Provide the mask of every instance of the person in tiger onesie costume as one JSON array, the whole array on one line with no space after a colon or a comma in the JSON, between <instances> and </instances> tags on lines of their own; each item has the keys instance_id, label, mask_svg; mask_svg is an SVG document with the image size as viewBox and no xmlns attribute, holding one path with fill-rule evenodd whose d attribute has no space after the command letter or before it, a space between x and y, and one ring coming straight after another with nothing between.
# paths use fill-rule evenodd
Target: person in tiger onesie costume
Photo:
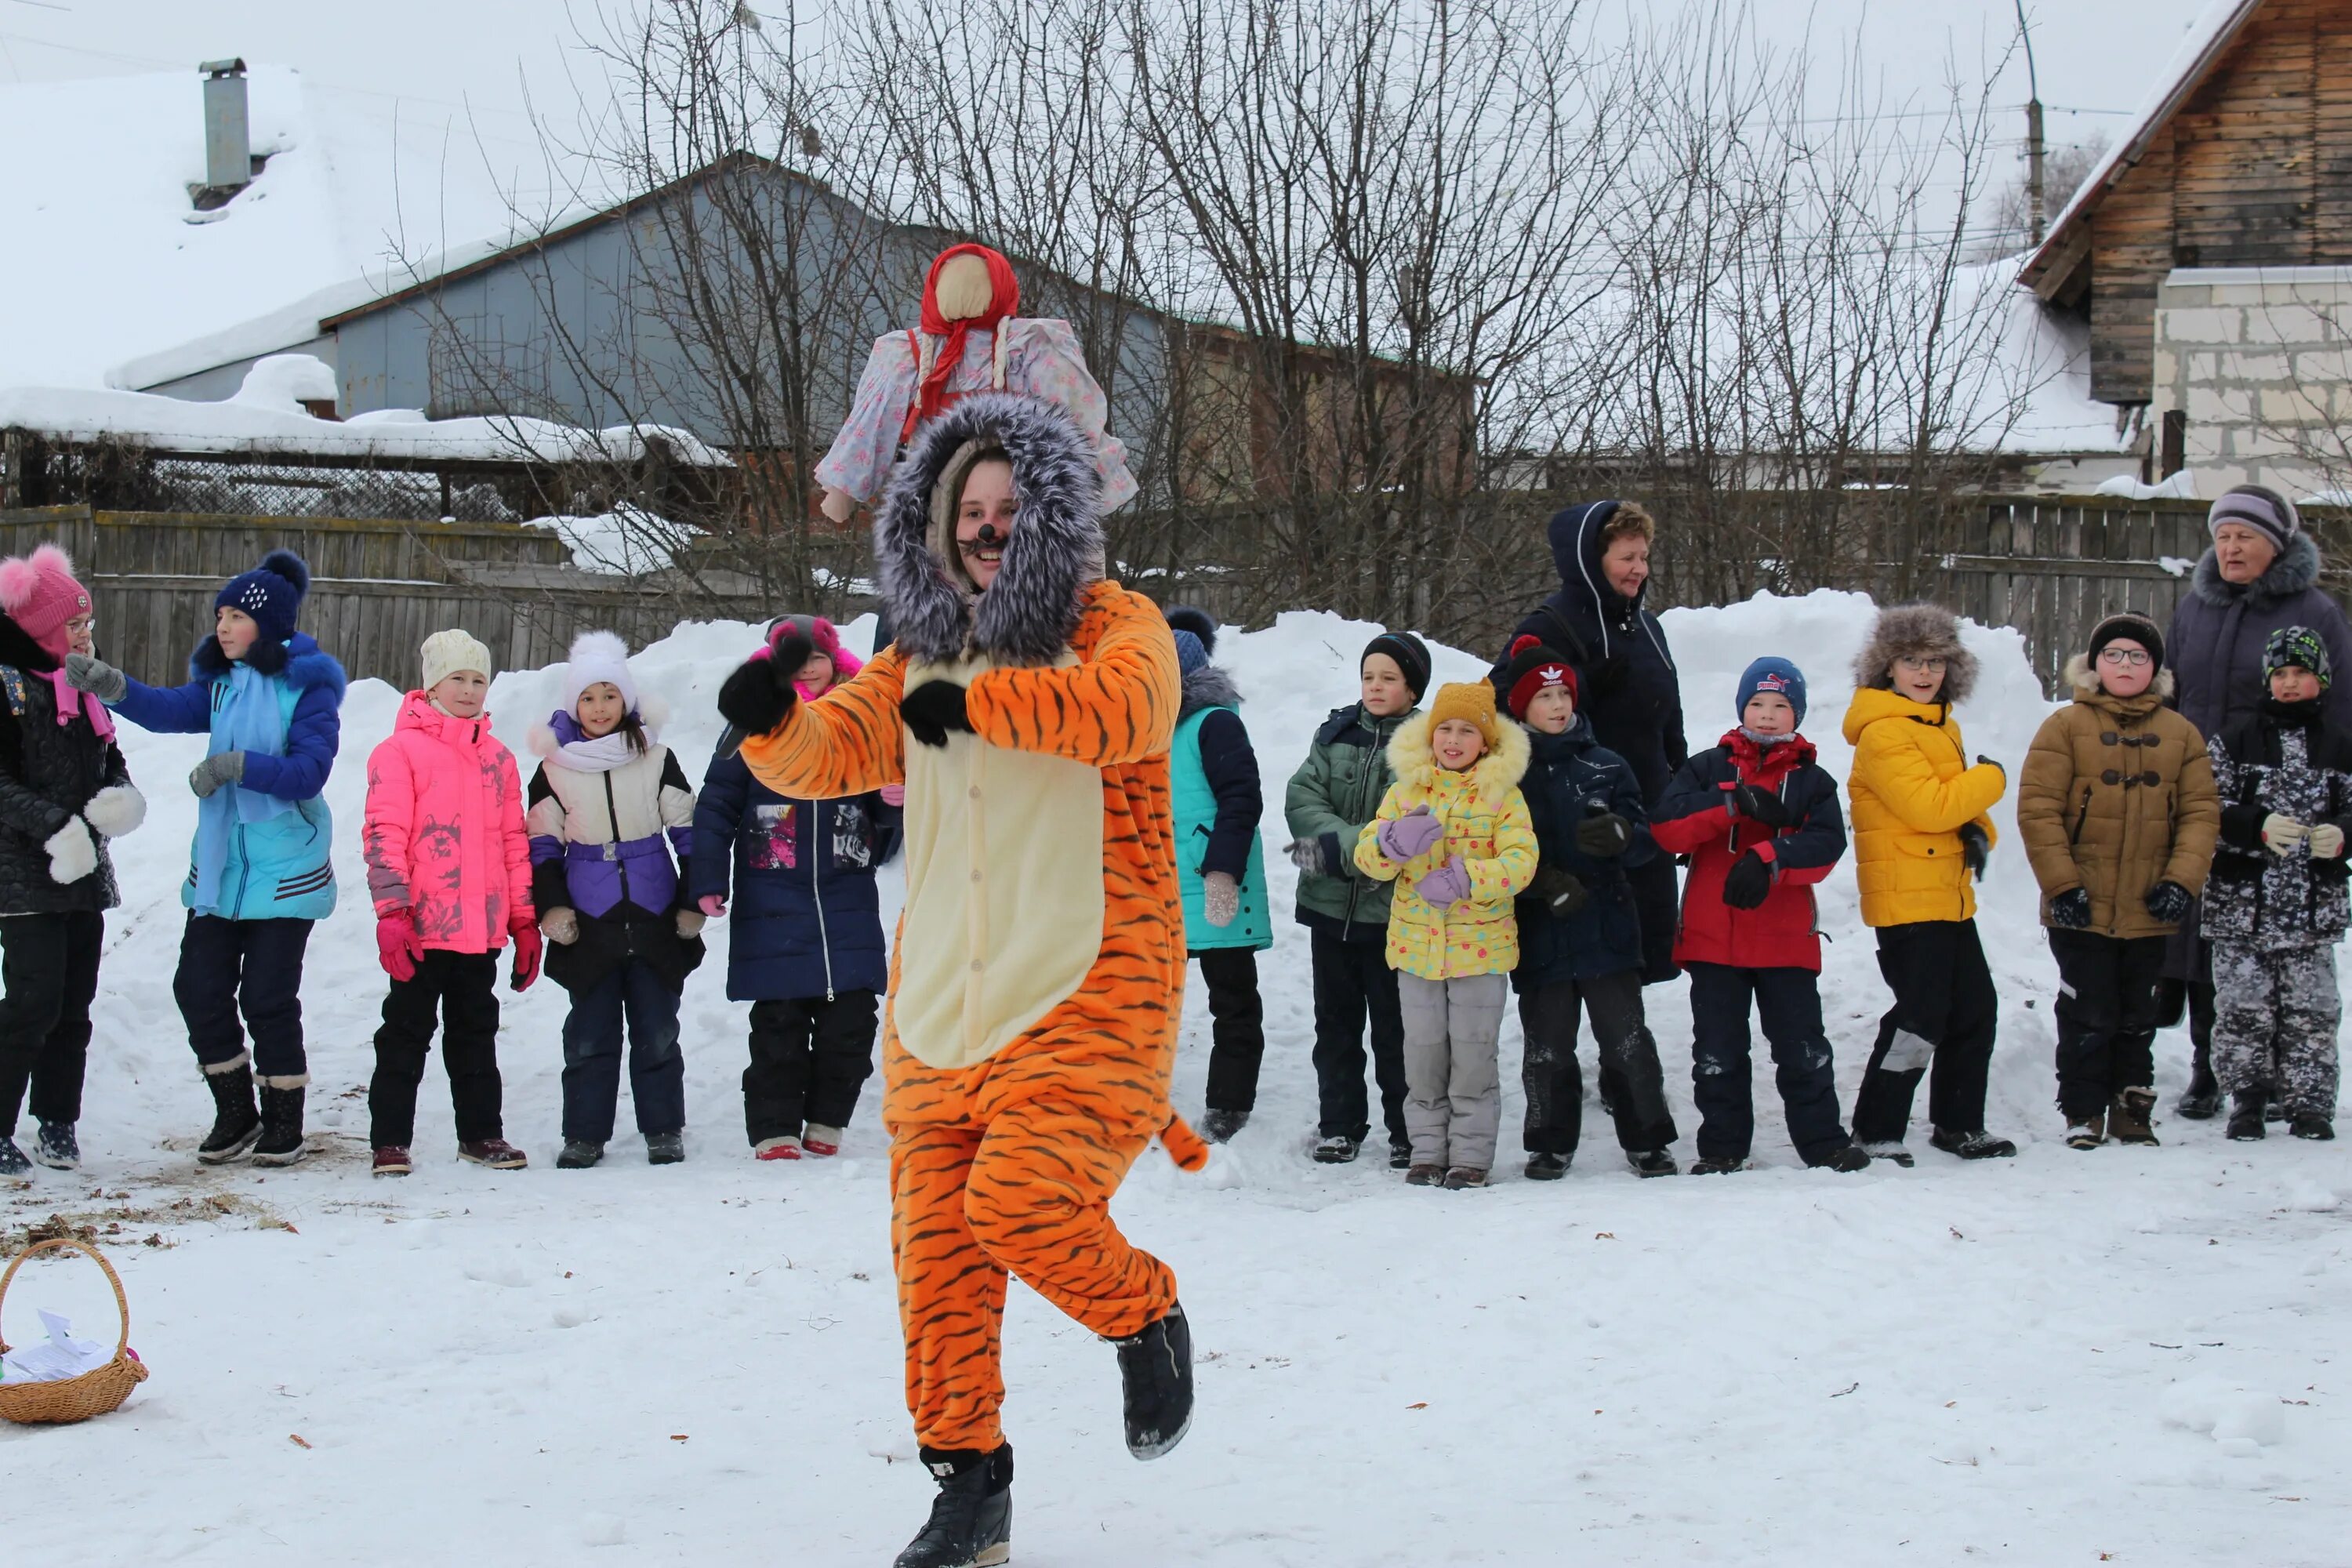
<instances>
[{"instance_id":1,"label":"person in tiger onesie costume","mask_svg":"<svg viewBox=\"0 0 2352 1568\"><path fill-rule=\"evenodd\" d=\"M907 1398L925 1462L940 1487L930 1518L897 1568L951 1568L1008 1561L1012 1455L1001 1427L1000 1324L1011 1274L1119 1351L1129 1449L1147 1460L1171 1451L1189 1429L1192 1394L1191 1338L1170 1267L1126 1240L1108 1215L1109 1198L1155 1133L1187 1169L1200 1166L1206 1148L1171 1110L1170 1088L1187 961L1173 838L1169 752L1181 699L1177 649L1157 605L1107 578L1093 447L1061 409L1018 395L982 394L961 399L921 430L893 478L874 527L879 580L896 640L852 679L813 701L796 702L789 679L807 650L788 646L730 676L719 700L752 774L781 795L828 799L904 784L906 900L892 959L883 1049L885 1122L891 1138L894 1261L907 1353Z\"/></svg>"}]
</instances>

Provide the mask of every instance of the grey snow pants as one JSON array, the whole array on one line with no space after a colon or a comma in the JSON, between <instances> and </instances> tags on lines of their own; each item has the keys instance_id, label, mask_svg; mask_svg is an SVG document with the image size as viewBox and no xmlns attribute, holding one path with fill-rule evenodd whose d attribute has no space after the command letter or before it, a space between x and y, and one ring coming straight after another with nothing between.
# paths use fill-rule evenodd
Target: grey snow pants
<instances>
[{"instance_id":1,"label":"grey snow pants","mask_svg":"<svg viewBox=\"0 0 2352 1568\"><path fill-rule=\"evenodd\" d=\"M2338 1090L2336 1037L2342 1013L2332 944L2322 943L2267 951L2216 939L2211 945L2216 1008L2212 1042L2213 1068L2221 1083L2231 1094L2262 1094L2268 1085L2291 1115L2309 1113L2333 1119Z\"/></svg>"},{"instance_id":2,"label":"grey snow pants","mask_svg":"<svg viewBox=\"0 0 2352 1568\"><path fill-rule=\"evenodd\" d=\"M1413 1164L1490 1170L1495 1158L1499 1121L1498 1035L1508 995L1508 976L1496 973L1433 982L1400 971L1397 977L1404 1035L1403 1051L1407 1090L1404 1110Z\"/></svg>"}]
</instances>

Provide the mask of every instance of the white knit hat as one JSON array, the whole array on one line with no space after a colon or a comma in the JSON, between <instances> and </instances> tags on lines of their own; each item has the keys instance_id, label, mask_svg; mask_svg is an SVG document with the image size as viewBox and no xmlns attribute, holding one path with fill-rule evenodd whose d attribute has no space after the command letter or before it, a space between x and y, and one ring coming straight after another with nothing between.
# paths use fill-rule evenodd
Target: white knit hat
<instances>
[{"instance_id":1,"label":"white knit hat","mask_svg":"<svg viewBox=\"0 0 2352 1568\"><path fill-rule=\"evenodd\" d=\"M627 712L638 711L639 695L627 662L628 653L625 642L617 635L604 631L582 632L571 647L564 680L562 710L576 715L581 695L589 686L606 682L617 688Z\"/></svg>"},{"instance_id":2,"label":"white knit hat","mask_svg":"<svg viewBox=\"0 0 2352 1568\"><path fill-rule=\"evenodd\" d=\"M463 628L450 628L429 636L421 646L423 674L422 689L429 692L439 681L457 672L471 670L483 676L486 680L495 674L495 666L488 647Z\"/></svg>"}]
</instances>

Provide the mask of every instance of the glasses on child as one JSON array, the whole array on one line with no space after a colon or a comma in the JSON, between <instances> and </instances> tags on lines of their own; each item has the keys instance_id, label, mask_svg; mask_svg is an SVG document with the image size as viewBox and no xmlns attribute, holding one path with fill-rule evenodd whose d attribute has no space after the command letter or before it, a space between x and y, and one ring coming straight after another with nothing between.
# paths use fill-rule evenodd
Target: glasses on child
<instances>
[{"instance_id":1,"label":"glasses on child","mask_svg":"<svg viewBox=\"0 0 2352 1568\"><path fill-rule=\"evenodd\" d=\"M96 623L94 616L83 616L71 618L65 625L65 629L69 636L80 636L94 633Z\"/></svg>"},{"instance_id":2,"label":"glasses on child","mask_svg":"<svg viewBox=\"0 0 2352 1568\"><path fill-rule=\"evenodd\" d=\"M1922 657L1902 656L1896 661L1899 666L1907 670L1922 674L1942 674L1947 667L1946 659L1939 657Z\"/></svg>"},{"instance_id":3,"label":"glasses on child","mask_svg":"<svg viewBox=\"0 0 2352 1568\"><path fill-rule=\"evenodd\" d=\"M2120 667L2126 666L2136 668L2145 666L2151 662L2151 656L2146 649L2133 648L2126 649L2111 646L2101 650L2100 658L2103 662Z\"/></svg>"}]
</instances>

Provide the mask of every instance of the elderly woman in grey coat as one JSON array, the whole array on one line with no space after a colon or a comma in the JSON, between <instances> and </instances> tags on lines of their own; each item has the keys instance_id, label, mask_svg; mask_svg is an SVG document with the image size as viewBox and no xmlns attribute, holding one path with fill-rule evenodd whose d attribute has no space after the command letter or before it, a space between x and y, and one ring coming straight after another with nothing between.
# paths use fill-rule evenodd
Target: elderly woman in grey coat
<instances>
[{"instance_id":1,"label":"elderly woman in grey coat","mask_svg":"<svg viewBox=\"0 0 2352 1568\"><path fill-rule=\"evenodd\" d=\"M2292 502L2264 486L2235 486L2213 503L2208 520L2213 542L2200 559L2165 637L2166 664L2176 679L2176 706L2210 742L2259 708L2266 690L2261 662L2265 641L2276 629L2300 624L2319 633L2338 669L2352 668L2352 628L2336 600L2319 584L2322 558ZM2168 954L2167 979L2185 988L2194 1048L2191 1083L2176 1107L2181 1116L2203 1121L2217 1113L2221 1096L2210 1062L2215 1001L2209 958L2192 919L2174 940ZM2328 720L2336 726L2352 728L2352 679L2330 689Z\"/></svg>"}]
</instances>

